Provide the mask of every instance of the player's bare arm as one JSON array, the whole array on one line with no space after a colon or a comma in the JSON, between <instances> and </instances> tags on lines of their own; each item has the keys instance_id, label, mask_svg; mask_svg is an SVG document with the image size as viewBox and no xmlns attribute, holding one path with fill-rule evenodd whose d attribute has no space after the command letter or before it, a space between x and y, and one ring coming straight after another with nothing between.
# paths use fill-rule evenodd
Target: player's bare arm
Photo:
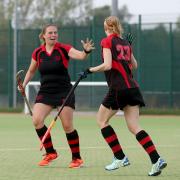
<instances>
[{"instance_id":1,"label":"player's bare arm","mask_svg":"<svg viewBox=\"0 0 180 180\"><path fill-rule=\"evenodd\" d=\"M136 60L132 52L131 58L131 62L133 69L137 69L138 65Z\"/></svg>"},{"instance_id":2,"label":"player's bare arm","mask_svg":"<svg viewBox=\"0 0 180 180\"><path fill-rule=\"evenodd\" d=\"M91 67L89 70L92 72L98 72L110 70L112 66L112 55L110 49L107 48L103 48L104 62L100 65L95 67Z\"/></svg>"},{"instance_id":3,"label":"player's bare arm","mask_svg":"<svg viewBox=\"0 0 180 180\"><path fill-rule=\"evenodd\" d=\"M71 48L68 55L73 59L82 60L86 59L89 54L89 52L90 54L92 50L95 49L93 41L88 39L87 37L86 41L81 40L81 42L83 47L83 51L80 51L74 48Z\"/></svg>"},{"instance_id":4,"label":"player's bare arm","mask_svg":"<svg viewBox=\"0 0 180 180\"><path fill-rule=\"evenodd\" d=\"M24 88L26 86L28 82L32 79L34 75L36 70L37 70L37 62L33 59L32 58L31 63L28 70L24 79L23 86Z\"/></svg>"}]
</instances>

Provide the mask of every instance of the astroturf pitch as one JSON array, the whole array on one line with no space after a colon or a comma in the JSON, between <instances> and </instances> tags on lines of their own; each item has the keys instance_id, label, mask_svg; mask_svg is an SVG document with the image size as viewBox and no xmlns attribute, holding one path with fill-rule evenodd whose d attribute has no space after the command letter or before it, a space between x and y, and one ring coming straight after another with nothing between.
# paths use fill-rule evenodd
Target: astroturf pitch
<instances>
[{"instance_id":1,"label":"astroturf pitch","mask_svg":"<svg viewBox=\"0 0 180 180\"><path fill-rule=\"evenodd\" d=\"M57 121L51 132L54 146L60 157L48 167L38 167L37 163L41 160L44 152L39 152L39 142L36 134L34 130L30 116L22 114L12 114L0 113L0 180L147 180L156 178L159 180L180 180L180 116L141 116L140 121L141 126L150 134L161 156L167 161L168 165L159 177L147 177L148 172L151 168L150 160L145 152L138 143L135 138L127 129L123 116L115 116L110 123L117 133L118 136L125 153L129 158L131 165L127 167L123 167L113 172L108 172L104 170L104 166L110 163L112 159L112 153L102 137L96 122L96 115L92 113L75 113L74 120L74 124L79 133L80 138L81 152L82 157L85 163L83 168L77 169L69 169L68 165L71 160L71 155L60 121ZM47 118L46 123L48 127L53 118L53 114Z\"/></svg>"}]
</instances>

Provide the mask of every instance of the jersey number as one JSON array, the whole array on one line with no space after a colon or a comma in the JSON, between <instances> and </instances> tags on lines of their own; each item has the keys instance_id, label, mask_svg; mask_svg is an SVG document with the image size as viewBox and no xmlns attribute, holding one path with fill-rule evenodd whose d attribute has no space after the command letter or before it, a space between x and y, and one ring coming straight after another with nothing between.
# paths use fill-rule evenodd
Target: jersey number
<instances>
[{"instance_id":1,"label":"jersey number","mask_svg":"<svg viewBox=\"0 0 180 180\"><path fill-rule=\"evenodd\" d=\"M130 47L128 46L117 45L116 47L117 53L118 51L117 59L120 60L128 60L126 61L130 60Z\"/></svg>"}]
</instances>

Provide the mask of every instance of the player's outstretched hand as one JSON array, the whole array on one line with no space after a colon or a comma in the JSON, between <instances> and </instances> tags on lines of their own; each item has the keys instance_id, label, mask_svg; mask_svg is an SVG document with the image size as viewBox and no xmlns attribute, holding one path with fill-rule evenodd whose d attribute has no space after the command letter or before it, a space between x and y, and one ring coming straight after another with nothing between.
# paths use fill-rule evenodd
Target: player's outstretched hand
<instances>
[{"instance_id":1,"label":"player's outstretched hand","mask_svg":"<svg viewBox=\"0 0 180 180\"><path fill-rule=\"evenodd\" d=\"M79 77L80 75L82 79L88 78L87 77L87 75L92 73L89 69L88 67L87 69L78 73Z\"/></svg>"},{"instance_id":2,"label":"player's outstretched hand","mask_svg":"<svg viewBox=\"0 0 180 180\"><path fill-rule=\"evenodd\" d=\"M127 33L125 36L125 38L129 43L131 45L135 38L131 33Z\"/></svg>"},{"instance_id":3,"label":"player's outstretched hand","mask_svg":"<svg viewBox=\"0 0 180 180\"><path fill-rule=\"evenodd\" d=\"M93 39L89 40L89 38L87 38L86 41L81 40L81 41L83 48L84 52L87 54L91 53L92 50L95 49L94 44L92 40Z\"/></svg>"}]
</instances>

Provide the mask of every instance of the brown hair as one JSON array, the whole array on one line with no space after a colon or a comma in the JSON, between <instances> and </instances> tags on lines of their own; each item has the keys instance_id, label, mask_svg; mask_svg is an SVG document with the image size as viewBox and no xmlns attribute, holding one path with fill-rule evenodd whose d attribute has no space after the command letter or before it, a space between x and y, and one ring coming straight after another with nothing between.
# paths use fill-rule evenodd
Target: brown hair
<instances>
[{"instance_id":1,"label":"brown hair","mask_svg":"<svg viewBox=\"0 0 180 180\"><path fill-rule=\"evenodd\" d=\"M50 26L54 26L58 28L59 27L55 24L51 23L52 24L48 24L44 25L42 29L40 34L39 35L40 42L41 40L43 44L45 41L43 37L43 36L46 32L46 29Z\"/></svg>"},{"instance_id":2,"label":"brown hair","mask_svg":"<svg viewBox=\"0 0 180 180\"><path fill-rule=\"evenodd\" d=\"M119 34L121 36L123 32L123 30L122 26L118 17L114 16L110 16L106 18L104 22L105 22L105 25L108 30L113 33Z\"/></svg>"}]
</instances>

